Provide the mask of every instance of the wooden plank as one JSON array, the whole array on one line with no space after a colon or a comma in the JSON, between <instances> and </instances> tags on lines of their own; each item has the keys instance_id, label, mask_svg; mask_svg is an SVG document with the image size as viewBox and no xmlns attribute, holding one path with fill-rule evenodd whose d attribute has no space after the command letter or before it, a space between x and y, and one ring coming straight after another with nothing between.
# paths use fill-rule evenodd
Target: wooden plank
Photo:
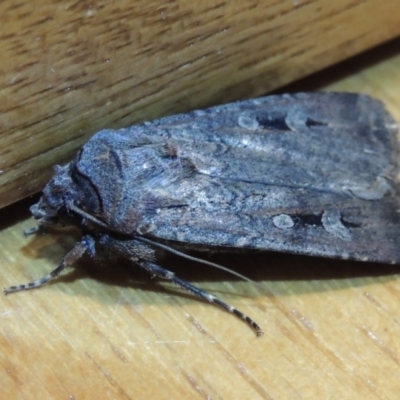
<instances>
[{"instance_id":1,"label":"wooden plank","mask_svg":"<svg viewBox=\"0 0 400 400\"><path fill-rule=\"evenodd\" d=\"M1 80L0 85L0 208L40 190L51 174L51 165L67 161L76 149L94 132L105 127L121 127L143 120L219 103L260 95L399 35L400 31L400 3L396 0L357 0L237 1L140 1L96 2L37 0L33 2L6 0L0 3L0 13L3 17L0 29Z\"/></svg>"},{"instance_id":2,"label":"wooden plank","mask_svg":"<svg viewBox=\"0 0 400 400\"><path fill-rule=\"evenodd\" d=\"M250 399L397 399L400 391L400 276L398 267L346 262L272 254L249 256L220 257L216 260L247 275L261 284L265 289L189 262L174 260L170 267L186 279L220 297L252 316L264 329L265 335L259 338L244 324L233 316L164 284L166 291L133 269L116 265L105 268L87 265L38 290L0 297L0 381L3 398L17 399L169 399L173 398ZM23 239L21 231L35 223L27 217L27 201L0 211L0 280L4 286L27 281L54 268L74 241L74 237L46 235ZM348 90L366 92L382 99L400 122L400 52L387 59L381 59L367 68L323 87L330 90ZM344 72L365 66L365 56L339 66ZM313 77L296 88L301 89L336 74L332 69L323 74Z\"/></svg>"}]
</instances>

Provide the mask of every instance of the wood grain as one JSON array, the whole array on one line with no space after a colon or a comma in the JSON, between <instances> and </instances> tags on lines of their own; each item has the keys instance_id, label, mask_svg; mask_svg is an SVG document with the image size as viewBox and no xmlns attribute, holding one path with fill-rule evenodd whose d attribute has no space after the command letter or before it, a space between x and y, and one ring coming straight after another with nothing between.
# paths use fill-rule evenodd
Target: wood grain
<instances>
[{"instance_id":1,"label":"wood grain","mask_svg":"<svg viewBox=\"0 0 400 400\"><path fill-rule=\"evenodd\" d=\"M400 267L347 262L274 254L260 254L252 257L217 258L216 261L235 269L260 283L263 288L181 260L173 260L171 266L179 275L223 299L252 316L264 329L265 335L259 339L244 323L229 314L199 301L171 286L151 281L134 269L116 265L106 268L84 265L41 289L0 297L0 383L2 396L7 399L169 399L173 398L214 399L397 399L400 391ZM22 230L35 224L27 216L28 201L2 209L0 240L0 280L3 286L25 282L54 268L75 239L70 236L41 235L23 239ZM341 71L357 71L350 75L324 85L324 89L366 92L382 99L400 120L400 56L398 42L392 43L391 57L370 61L367 69L365 55L338 66ZM303 89L316 82L326 81L339 72L335 68L297 85L296 89Z\"/></svg>"},{"instance_id":2,"label":"wood grain","mask_svg":"<svg viewBox=\"0 0 400 400\"><path fill-rule=\"evenodd\" d=\"M121 0L117 2L105 1L63 1L45 0L27 1L5 0L0 3L1 26L0 31L1 78L0 83L0 208L40 190L49 177L52 165L67 161L76 149L94 132L103 128L120 127L139 121L200 107L263 94L282 85L328 66L400 34L400 3L396 0L376 0L252 1L157 1Z\"/></svg>"}]
</instances>

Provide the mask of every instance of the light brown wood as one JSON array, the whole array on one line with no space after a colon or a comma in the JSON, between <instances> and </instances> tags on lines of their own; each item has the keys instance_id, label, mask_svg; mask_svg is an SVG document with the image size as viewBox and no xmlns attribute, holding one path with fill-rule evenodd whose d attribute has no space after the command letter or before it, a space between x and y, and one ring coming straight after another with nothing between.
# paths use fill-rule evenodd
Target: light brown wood
<instances>
[{"instance_id":1,"label":"light brown wood","mask_svg":"<svg viewBox=\"0 0 400 400\"><path fill-rule=\"evenodd\" d=\"M122 127L138 121L214 104L259 95L346 58L400 34L400 3L396 0L354 0L232 1L141 1L137 0L88 2L43 0L27 1L4 0L0 4L1 25L0 32L1 79L0 84L0 208L40 190L49 177L52 165L67 161L76 149L95 131L108 127Z\"/></svg>"},{"instance_id":2,"label":"light brown wood","mask_svg":"<svg viewBox=\"0 0 400 400\"><path fill-rule=\"evenodd\" d=\"M184 261L174 261L172 267L185 278L251 315L264 329L265 335L258 339L244 323L229 314L193 298L166 284L167 291L145 278L142 284L137 283L138 271L119 267L98 269L94 267L72 271L52 284L37 290L0 297L0 383L2 396L6 399L263 399L398 399L400 391L400 276L398 267L268 254L253 257L239 256L217 259L256 280L264 289L202 266L190 265ZM45 235L23 239L22 230L35 224L27 216L28 201L5 209L0 214L3 229L0 233L0 280L3 286L25 282L54 268L74 241L72 237ZM367 92L383 100L400 122L400 53L329 85L323 88ZM357 61L338 66L344 71L352 70ZM311 82L321 80L320 75L310 78ZM364 64L365 58L361 56L359 66Z\"/></svg>"}]
</instances>

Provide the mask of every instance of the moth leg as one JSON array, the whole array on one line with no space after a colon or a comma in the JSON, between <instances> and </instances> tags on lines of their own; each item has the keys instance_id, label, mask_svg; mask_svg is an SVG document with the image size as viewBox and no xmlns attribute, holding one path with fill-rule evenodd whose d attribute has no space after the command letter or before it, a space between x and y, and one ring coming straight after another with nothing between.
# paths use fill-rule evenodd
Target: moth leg
<instances>
[{"instance_id":1,"label":"moth leg","mask_svg":"<svg viewBox=\"0 0 400 400\"><path fill-rule=\"evenodd\" d=\"M35 226L28 228L23 231L24 236L29 236L35 234L41 230L41 225L35 225Z\"/></svg>"},{"instance_id":2,"label":"moth leg","mask_svg":"<svg viewBox=\"0 0 400 400\"><path fill-rule=\"evenodd\" d=\"M4 289L4 294L32 289L42 286L59 275L63 271L67 268L70 267L80 259L85 253L94 254L94 241L92 237L88 236L83 236L80 242L76 243L72 250L65 255L59 266L52 271L48 274L34 281L24 284L9 287Z\"/></svg>"},{"instance_id":3,"label":"moth leg","mask_svg":"<svg viewBox=\"0 0 400 400\"><path fill-rule=\"evenodd\" d=\"M184 280L183 280L176 276L173 272L159 266L151 262L141 260L135 262L151 274L163 279L169 280L191 293L207 301L212 304L218 305L218 306L235 315L247 323L256 332L257 336L261 336L263 333L261 329L256 322L246 315L240 311L203 290L198 288Z\"/></svg>"},{"instance_id":4,"label":"moth leg","mask_svg":"<svg viewBox=\"0 0 400 400\"><path fill-rule=\"evenodd\" d=\"M65 227L67 225L66 224L59 221L56 222L52 221L47 221L45 222L41 221L40 223L24 230L23 233L26 237L31 235L36 234L39 232L44 233L48 233L55 232L60 229Z\"/></svg>"}]
</instances>

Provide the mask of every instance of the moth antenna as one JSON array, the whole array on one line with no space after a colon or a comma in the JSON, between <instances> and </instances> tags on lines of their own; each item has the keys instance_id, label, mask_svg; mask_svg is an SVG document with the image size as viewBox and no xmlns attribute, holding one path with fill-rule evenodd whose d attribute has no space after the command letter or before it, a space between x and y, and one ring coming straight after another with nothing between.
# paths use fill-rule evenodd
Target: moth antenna
<instances>
[{"instance_id":1,"label":"moth antenna","mask_svg":"<svg viewBox=\"0 0 400 400\"><path fill-rule=\"evenodd\" d=\"M241 279L249 282L258 286L262 287L259 283L233 270L216 263L192 256L191 256L172 248L172 247L162 244L140 236L133 237L138 240L156 247L160 248L183 258L216 268L217 269L224 271ZM109 230L109 227L103 222L94 217L77 207L71 202L68 206L74 212L92 222Z\"/></svg>"},{"instance_id":2,"label":"moth antenna","mask_svg":"<svg viewBox=\"0 0 400 400\"><path fill-rule=\"evenodd\" d=\"M212 262L186 254L175 249L171 247L151 240L147 238L141 237L135 237L135 239L151 245L157 247L158 247L171 253L186 259L216 268L229 273L251 283L255 284L261 287L261 285L257 282L233 270L216 263Z\"/></svg>"},{"instance_id":3,"label":"moth antenna","mask_svg":"<svg viewBox=\"0 0 400 400\"><path fill-rule=\"evenodd\" d=\"M192 256L188 255L173 248L169 246L156 242L144 237L140 236L133 237L138 240L156 247L160 248L183 258L216 268L217 269L224 271L241 279L249 282L258 286L262 287L259 283L233 270L216 263ZM94 217L77 207L71 202L68 206L74 212L92 222L109 230L109 227L103 222Z\"/></svg>"},{"instance_id":4,"label":"moth antenna","mask_svg":"<svg viewBox=\"0 0 400 400\"><path fill-rule=\"evenodd\" d=\"M110 230L106 223L103 222L92 216L73 204L73 202L69 202L68 204L68 208L84 218L98 225L107 229L108 230Z\"/></svg>"},{"instance_id":5,"label":"moth antenna","mask_svg":"<svg viewBox=\"0 0 400 400\"><path fill-rule=\"evenodd\" d=\"M203 259L188 255L173 248L169 246L156 242L144 237L140 236L134 236L134 238L138 240L156 247L160 248L183 258L216 268L222 270L240 278L253 284L260 285L259 283L233 270L216 263L211 262ZM88 220L105 228L109 229L109 227L103 222L99 220L77 207L72 203L68 204L70 209Z\"/></svg>"}]
</instances>

